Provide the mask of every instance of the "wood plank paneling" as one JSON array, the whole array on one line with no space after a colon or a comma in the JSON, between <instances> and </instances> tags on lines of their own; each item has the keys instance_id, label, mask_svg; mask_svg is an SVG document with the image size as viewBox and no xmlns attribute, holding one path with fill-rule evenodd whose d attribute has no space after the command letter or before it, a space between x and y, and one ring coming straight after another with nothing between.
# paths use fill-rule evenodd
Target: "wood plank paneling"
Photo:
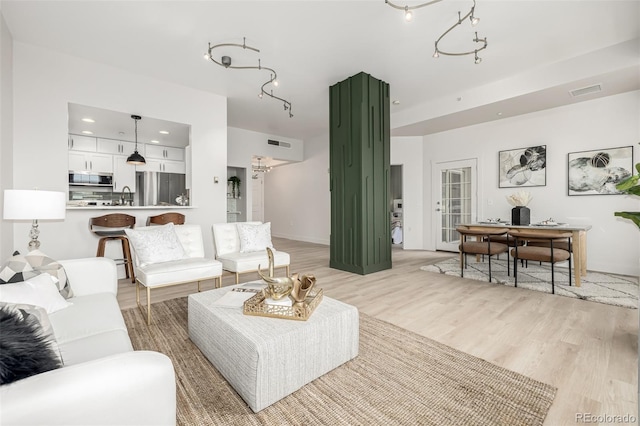
<instances>
[{"instance_id":1,"label":"wood plank paneling","mask_svg":"<svg viewBox=\"0 0 640 426\"><path fill-rule=\"evenodd\" d=\"M390 191L390 142L389 85L364 73L360 73L330 87L330 126L331 254L330 267L361 274L367 274L391 268Z\"/></svg>"}]
</instances>

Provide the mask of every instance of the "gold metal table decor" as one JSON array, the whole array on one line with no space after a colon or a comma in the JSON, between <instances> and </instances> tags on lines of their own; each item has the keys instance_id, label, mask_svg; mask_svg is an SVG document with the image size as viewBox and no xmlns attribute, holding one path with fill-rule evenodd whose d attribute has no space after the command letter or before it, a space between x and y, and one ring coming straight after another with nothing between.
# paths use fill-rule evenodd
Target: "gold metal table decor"
<instances>
[{"instance_id":1,"label":"gold metal table decor","mask_svg":"<svg viewBox=\"0 0 640 426\"><path fill-rule=\"evenodd\" d=\"M243 314L301 320L307 320L322 299L322 288L311 294L317 278L311 274L300 276L296 273L289 277L274 277L274 257L271 248L266 248L269 261L268 277L263 275L259 266L258 273L268 286L262 291L244 302L243 309ZM281 304L269 303L269 300L276 301L284 300L288 296L292 302L291 306Z\"/></svg>"},{"instance_id":2,"label":"gold metal table decor","mask_svg":"<svg viewBox=\"0 0 640 426\"><path fill-rule=\"evenodd\" d=\"M264 302L267 297L267 290L265 289L245 301L243 307L243 313L246 315L260 316L305 321L310 317L323 298L323 292L321 288L314 293L309 294L303 302L299 303L295 303L291 306L273 305Z\"/></svg>"}]
</instances>

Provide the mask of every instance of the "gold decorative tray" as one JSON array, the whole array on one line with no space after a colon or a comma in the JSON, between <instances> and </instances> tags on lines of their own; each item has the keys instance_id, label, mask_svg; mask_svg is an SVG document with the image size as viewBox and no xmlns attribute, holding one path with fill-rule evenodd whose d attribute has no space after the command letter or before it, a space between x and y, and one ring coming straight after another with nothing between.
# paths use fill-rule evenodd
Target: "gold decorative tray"
<instances>
[{"instance_id":1,"label":"gold decorative tray","mask_svg":"<svg viewBox=\"0 0 640 426\"><path fill-rule=\"evenodd\" d=\"M323 296L323 292L321 288L316 292L312 293L307 297L302 305L288 306L273 305L265 303L265 292L261 291L244 302L243 309L243 313L246 315L260 316L305 321L308 319L322 300Z\"/></svg>"}]
</instances>

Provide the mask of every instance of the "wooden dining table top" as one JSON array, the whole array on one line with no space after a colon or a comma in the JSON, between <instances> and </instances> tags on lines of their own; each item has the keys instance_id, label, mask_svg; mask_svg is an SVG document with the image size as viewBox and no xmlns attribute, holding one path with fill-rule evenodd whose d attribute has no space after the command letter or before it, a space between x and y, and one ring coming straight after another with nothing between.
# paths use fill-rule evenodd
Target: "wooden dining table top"
<instances>
[{"instance_id":1,"label":"wooden dining table top","mask_svg":"<svg viewBox=\"0 0 640 426\"><path fill-rule=\"evenodd\" d=\"M498 228L521 229L529 229L527 230L536 229L555 230L572 231L587 231L591 229L592 225L577 225L566 223L558 223L555 225L541 224L519 225L512 225L507 222L474 222L472 223L461 223L460 226L475 227L493 227Z\"/></svg>"}]
</instances>

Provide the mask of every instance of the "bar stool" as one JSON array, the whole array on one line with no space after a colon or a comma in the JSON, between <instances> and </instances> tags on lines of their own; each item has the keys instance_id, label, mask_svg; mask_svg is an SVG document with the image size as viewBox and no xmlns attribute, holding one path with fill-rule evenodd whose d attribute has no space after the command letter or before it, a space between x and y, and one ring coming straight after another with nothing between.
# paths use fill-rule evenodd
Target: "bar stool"
<instances>
[{"instance_id":1,"label":"bar stool","mask_svg":"<svg viewBox=\"0 0 640 426\"><path fill-rule=\"evenodd\" d=\"M135 283L135 278L134 269L130 247L128 239L125 233L124 229L134 227L136 220L134 216L119 213L115 213L102 216L90 218L90 231L100 237L96 257L104 257L105 250L107 241L118 240L122 243L123 259L115 259L125 266L126 277L131 278L131 282Z\"/></svg>"},{"instance_id":2,"label":"bar stool","mask_svg":"<svg viewBox=\"0 0 640 426\"><path fill-rule=\"evenodd\" d=\"M149 226L153 224L156 225L163 225L168 223L172 223L176 225L183 225L185 222L185 217L183 214L175 212L169 212L162 214L148 217L146 225Z\"/></svg>"}]
</instances>

